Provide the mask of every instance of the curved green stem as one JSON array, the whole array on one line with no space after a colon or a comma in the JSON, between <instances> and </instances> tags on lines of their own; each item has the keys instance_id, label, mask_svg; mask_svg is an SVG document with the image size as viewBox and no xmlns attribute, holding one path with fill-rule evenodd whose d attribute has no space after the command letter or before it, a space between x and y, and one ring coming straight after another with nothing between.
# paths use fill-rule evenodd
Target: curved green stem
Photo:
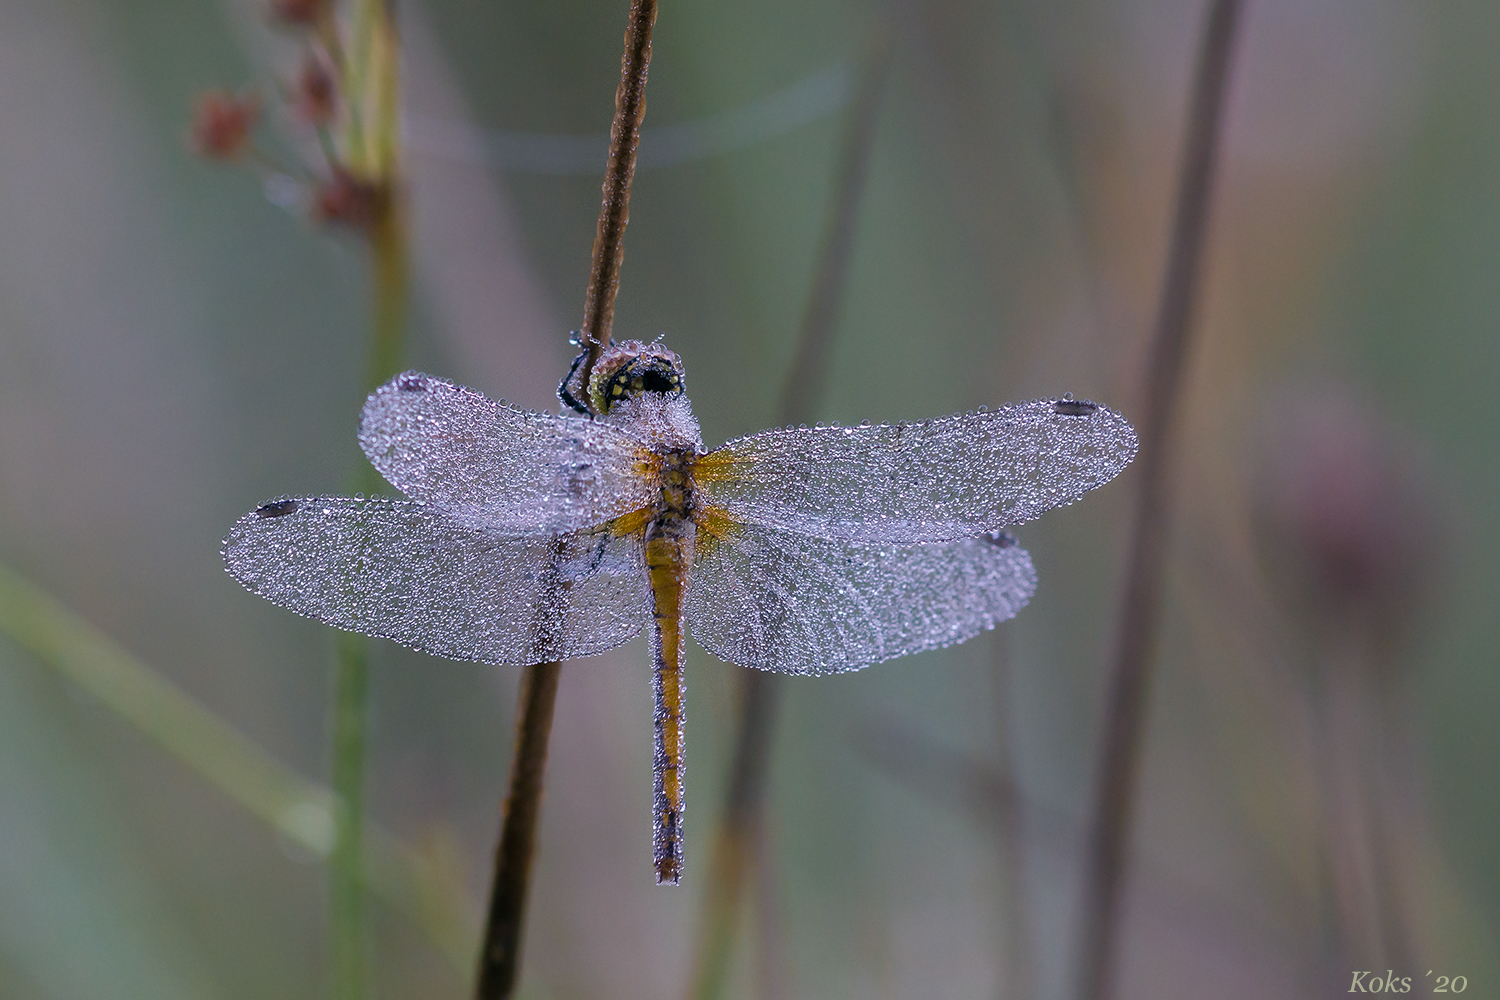
<instances>
[{"instance_id":1,"label":"curved green stem","mask_svg":"<svg viewBox=\"0 0 1500 1000\"><path fill-rule=\"evenodd\" d=\"M349 111L342 149L347 170L376 187L380 202L367 235L371 260L372 315L366 387L373 390L400 369L408 301L407 243L399 161L398 111L399 73L397 36L388 0L356 0L351 33L342 66ZM337 1000L362 1000L368 994L367 949L368 929L363 895L365 772L368 733L369 642L364 636L340 632L336 644L332 747L332 781L337 800L334 850L330 859L330 939L333 997ZM374 469L365 464L355 478L358 491L375 493L384 486Z\"/></svg>"},{"instance_id":2,"label":"curved green stem","mask_svg":"<svg viewBox=\"0 0 1500 1000\"><path fill-rule=\"evenodd\" d=\"M244 809L317 858L330 858L336 837L335 796L329 788L298 775L86 620L9 568L0 563L0 632L44 665L72 681ZM356 875L366 888L414 921L457 970L467 971L476 930L467 915L463 901L430 874L430 865L381 827L368 827L364 864Z\"/></svg>"}]
</instances>

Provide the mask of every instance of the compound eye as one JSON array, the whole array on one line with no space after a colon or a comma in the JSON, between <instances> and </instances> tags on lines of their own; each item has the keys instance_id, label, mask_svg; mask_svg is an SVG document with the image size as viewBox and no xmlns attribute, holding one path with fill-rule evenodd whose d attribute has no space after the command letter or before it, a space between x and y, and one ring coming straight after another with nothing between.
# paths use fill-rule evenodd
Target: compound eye
<instances>
[{"instance_id":1,"label":"compound eye","mask_svg":"<svg viewBox=\"0 0 1500 1000\"><path fill-rule=\"evenodd\" d=\"M632 380L632 390L637 393L642 391L676 395L682 392L682 383L678 374L669 367L665 368L654 365Z\"/></svg>"},{"instance_id":2,"label":"compound eye","mask_svg":"<svg viewBox=\"0 0 1500 1000\"><path fill-rule=\"evenodd\" d=\"M608 414L617 403L649 392L670 396L682 395L686 388L681 359L674 353L657 344L643 344L637 341L628 341L612 348L595 367L590 388L590 398L598 414Z\"/></svg>"}]
</instances>

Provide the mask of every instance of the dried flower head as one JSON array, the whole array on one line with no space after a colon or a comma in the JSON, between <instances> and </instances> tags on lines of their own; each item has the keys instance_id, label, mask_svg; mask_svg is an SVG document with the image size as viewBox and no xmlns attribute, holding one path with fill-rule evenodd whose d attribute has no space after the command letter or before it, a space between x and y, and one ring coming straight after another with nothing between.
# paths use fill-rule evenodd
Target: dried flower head
<instances>
[{"instance_id":1,"label":"dried flower head","mask_svg":"<svg viewBox=\"0 0 1500 1000\"><path fill-rule=\"evenodd\" d=\"M1423 591L1430 586L1441 552L1438 510L1443 506L1417 456L1416 448L1372 407L1346 388L1334 387L1296 397L1278 409L1260 466L1255 499L1257 517L1274 577L1294 606L1330 624L1351 624L1389 634L1400 631L1420 605Z\"/></svg>"},{"instance_id":2,"label":"dried flower head","mask_svg":"<svg viewBox=\"0 0 1500 1000\"><path fill-rule=\"evenodd\" d=\"M258 98L251 94L234 95L222 89L201 94L195 102L189 136L190 147L199 155L212 159L227 161L238 159L249 146L250 134L258 120L260 109Z\"/></svg>"},{"instance_id":3,"label":"dried flower head","mask_svg":"<svg viewBox=\"0 0 1500 1000\"><path fill-rule=\"evenodd\" d=\"M325 58L314 52L309 52L298 73L292 92L292 100L296 114L303 120L318 127L331 124L336 116L338 91L336 80Z\"/></svg>"},{"instance_id":4,"label":"dried flower head","mask_svg":"<svg viewBox=\"0 0 1500 1000\"><path fill-rule=\"evenodd\" d=\"M315 26L328 13L332 0L270 0L269 9L272 19L281 23L301 27Z\"/></svg>"},{"instance_id":5,"label":"dried flower head","mask_svg":"<svg viewBox=\"0 0 1500 1000\"><path fill-rule=\"evenodd\" d=\"M389 205L390 193L386 186L358 178L344 168L335 166L330 178L320 183L314 193L311 212L314 219L320 222L343 225L358 229L369 230Z\"/></svg>"}]
</instances>

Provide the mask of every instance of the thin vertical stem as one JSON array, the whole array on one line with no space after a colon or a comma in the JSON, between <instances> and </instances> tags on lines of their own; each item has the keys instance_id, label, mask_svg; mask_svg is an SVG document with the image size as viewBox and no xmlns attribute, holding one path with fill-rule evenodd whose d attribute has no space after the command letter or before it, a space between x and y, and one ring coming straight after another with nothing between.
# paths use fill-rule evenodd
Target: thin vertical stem
<instances>
[{"instance_id":1,"label":"thin vertical stem","mask_svg":"<svg viewBox=\"0 0 1500 1000\"><path fill-rule=\"evenodd\" d=\"M519 981L520 946L543 786L543 775L561 664L549 661L524 668L517 718L517 737L508 790L476 986L477 1000L503 1000L512 996ZM644 95L656 12L656 0L633 0L628 19L607 164L580 339L590 350L581 375L586 386L591 369L609 341L622 257L622 241L628 218L628 205L645 105Z\"/></svg>"},{"instance_id":2,"label":"thin vertical stem","mask_svg":"<svg viewBox=\"0 0 1500 1000\"><path fill-rule=\"evenodd\" d=\"M1137 479L1140 486L1123 587L1118 636L1110 672L1094 804L1085 865L1078 946L1078 997L1082 1000L1102 1000L1110 991L1119 898L1139 765L1151 659L1155 652L1169 518L1173 420L1178 406L1193 309L1197 301L1228 74L1240 5L1239 0L1212 0L1199 51L1185 136L1172 235L1146 374Z\"/></svg>"},{"instance_id":3,"label":"thin vertical stem","mask_svg":"<svg viewBox=\"0 0 1500 1000\"><path fill-rule=\"evenodd\" d=\"M709 883L689 996L697 1000L711 1000L724 994L730 954L747 868L753 859L759 831L761 806L772 732L780 693L779 677L763 671L743 671L739 721L726 801L712 849Z\"/></svg>"},{"instance_id":4,"label":"thin vertical stem","mask_svg":"<svg viewBox=\"0 0 1500 1000\"><path fill-rule=\"evenodd\" d=\"M332 783L335 793L335 839L330 858L330 950L333 997L337 1000L359 1000L367 995L365 889L362 875L366 729L368 689L368 642L363 636L342 631L336 635L336 655L332 761Z\"/></svg>"},{"instance_id":5,"label":"thin vertical stem","mask_svg":"<svg viewBox=\"0 0 1500 1000\"><path fill-rule=\"evenodd\" d=\"M1014 696L1011 682L1012 666L1006 644L997 636L997 650L992 665L999 727L996 768L996 846L1003 883L1001 955L1004 963L1000 984L1000 997L1004 1000L1021 1000L1034 995L1035 971L1029 932L1030 897L1026 883L1026 868L1023 847L1024 820L1012 747L1013 731L1010 712Z\"/></svg>"},{"instance_id":6,"label":"thin vertical stem","mask_svg":"<svg viewBox=\"0 0 1500 1000\"><path fill-rule=\"evenodd\" d=\"M747 669L744 674L738 727L725 805L712 850L710 877L689 995L697 1000L708 1000L723 994L746 869L758 855L754 849L759 830L766 773L782 678L768 672ZM788 424L810 419L827 382L828 358L847 279L856 223L866 180L890 49L888 31L880 24L873 35L862 80L841 149L835 175L835 196L795 356L780 403L780 419Z\"/></svg>"},{"instance_id":7,"label":"thin vertical stem","mask_svg":"<svg viewBox=\"0 0 1500 1000\"><path fill-rule=\"evenodd\" d=\"M1368 733L1372 725L1368 670L1361 635L1347 626L1335 629L1326 641L1321 672L1321 719L1317 734L1325 858L1332 895L1340 963L1354 968L1395 964L1384 932L1390 917L1381 888L1379 833L1366 779L1380 768Z\"/></svg>"},{"instance_id":8,"label":"thin vertical stem","mask_svg":"<svg viewBox=\"0 0 1500 1000\"><path fill-rule=\"evenodd\" d=\"M374 220L369 234L374 301L367 387L372 390L385 382L401 370L409 291L409 267L405 220L405 204L400 191L394 187L385 193L383 203ZM373 489L378 489L382 482L374 467L366 463L362 470Z\"/></svg>"},{"instance_id":9,"label":"thin vertical stem","mask_svg":"<svg viewBox=\"0 0 1500 1000\"><path fill-rule=\"evenodd\" d=\"M523 674L517 708L518 724L502 830L497 849L495 873L476 995L481 1000L496 1000L512 995L519 976L519 946L541 802L548 739L560 674L560 663L546 663L527 668Z\"/></svg>"},{"instance_id":10,"label":"thin vertical stem","mask_svg":"<svg viewBox=\"0 0 1500 1000\"><path fill-rule=\"evenodd\" d=\"M330 916L334 995L337 1000L358 1000L368 994L365 970L366 923L364 913L363 837L365 754L367 738L369 639L354 633L338 633L335 649L335 686L333 724L332 784L337 797L335 846L330 858ZM401 358L408 293L406 245L399 200L392 198L382 207L369 233L374 301L367 386L373 389L397 372ZM366 464L353 477L357 491L374 493L383 485L373 467Z\"/></svg>"},{"instance_id":11,"label":"thin vertical stem","mask_svg":"<svg viewBox=\"0 0 1500 1000\"><path fill-rule=\"evenodd\" d=\"M889 64L890 42L888 31L883 24L875 28L836 169L834 190L836 201L826 230L811 293L803 318L797 352L791 366L780 403L780 420L798 423L810 419L826 385L832 341L846 283L861 199L864 193L879 107Z\"/></svg>"},{"instance_id":12,"label":"thin vertical stem","mask_svg":"<svg viewBox=\"0 0 1500 1000\"><path fill-rule=\"evenodd\" d=\"M633 0L625 34L620 81L615 98L616 111L611 128L611 146L602 188L603 199L593 247L591 271L586 294L583 321L579 332L581 341L590 351L581 374L584 386L588 384L589 374L611 338L614 307L623 255L623 238L629 217L628 206L639 141L640 127L646 110L645 89L651 53L651 34L657 14L656 0Z\"/></svg>"},{"instance_id":13,"label":"thin vertical stem","mask_svg":"<svg viewBox=\"0 0 1500 1000\"><path fill-rule=\"evenodd\" d=\"M343 142L347 168L379 191L379 202L367 234L371 264L371 338L365 386L372 390L399 369L408 305L408 274L405 223L399 167L398 109L399 78L398 41L388 0L359 0L355 7L349 57L341 62L349 114ZM334 847L330 859L330 939L333 997L337 1000L363 1000L369 993L363 835L368 714L369 644L364 636L341 632L336 640L332 783L336 798ZM355 476L356 489L374 492L383 484L371 465L364 465Z\"/></svg>"}]
</instances>

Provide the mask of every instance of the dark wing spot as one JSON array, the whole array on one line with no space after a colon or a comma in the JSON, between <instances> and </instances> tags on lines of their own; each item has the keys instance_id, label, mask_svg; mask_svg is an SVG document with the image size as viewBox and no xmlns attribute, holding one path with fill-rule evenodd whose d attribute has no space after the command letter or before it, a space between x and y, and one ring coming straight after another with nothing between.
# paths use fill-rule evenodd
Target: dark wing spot
<instances>
[{"instance_id":1,"label":"dark wing spot","mask_svg":"<svg viewBox=\"0 0 1500 1000\"><path fill-rule=\"evenodd\" d=\"M415 373L406 373L399 377L398 387L401 391L410 392L424 392L427 387L427 381L425 376Z\"/></svg>"},{"instance_id":2,"label":"dark wing spot","mask_svg":"<svg viewBox=\"0 0 1500 1000\"><path fill-rule=\"evenodd\" d=\"M1067 416L1089 416L1098 409L1098 405L1092 402L1067 399L1062 399L1054 402L1053 407L1057 414Z\"/></svg>"},{"instance_id":3,"label":"dark wing spot","mask_svg":"<svg viewBox=\"0 0 1500 1000\"><path fill-rule=\"evenodd\" d=\"M1016 538L1007 532L1003 531L991 531L979 536L983 539L1000 548L1007 548L1012 547L1018 544Z\"/></svg>"},{"instance_id":4,"label":"dark wing spot","mask_svg":"<svg viewBox=\"0 0 1500 1000\"><path fill-rule=\"evenodd\" d=\"M257 508L254 513L261 518L273 518L285 516L295 512L301 505L299 501L291 499L285 499L264 504Z\"/></svg>"}]
</instances>

